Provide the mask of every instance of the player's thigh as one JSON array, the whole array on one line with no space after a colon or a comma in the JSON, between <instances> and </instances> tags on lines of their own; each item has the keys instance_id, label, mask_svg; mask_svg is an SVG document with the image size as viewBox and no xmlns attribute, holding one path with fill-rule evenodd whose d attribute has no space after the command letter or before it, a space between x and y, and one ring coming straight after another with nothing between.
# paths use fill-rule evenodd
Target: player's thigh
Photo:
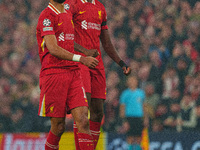
<instances>
[{"instance_id":1,"label":"player's thigh","mask_svg":"<svg viewBox=\"0 0 200 150\"><path fill-rule=\"evenodd\" d=\"M101 70L95 69L90 69L91 81L91 98L102 99L106 99L106 81L105 72L102 68Z\"/></svg>"},{"instance_id":2,"label":"player's thigh","mask_svg":"<svg viewBox=\"0 0 200 150\"><path fill-rule=\"evenodd\" d=\"M85 106L88 107L88 103L85 91L81 78L80 74L80 70L74 70L73 78L72 79L70 83L70 86L68 90L66 105L67 103L67 111L71 111L73 109L77 107Z\"/></svg>"},{"instance_id":3,"label":"player's thigh","mask_svg":"<svg viewBox=\"0 0 200 150\"><path fill-rule=\"evenodd\" d=\"M65 117L66 111L66 103L67 95L69 87L70 81L70 73L65 73L63 74L57 74L45 76L41 78L40 79L40 86L41 90L40 99L39 112L37 113L41 116L46 117L46 116L51 117Z\"/></svg>"}]
</instances>

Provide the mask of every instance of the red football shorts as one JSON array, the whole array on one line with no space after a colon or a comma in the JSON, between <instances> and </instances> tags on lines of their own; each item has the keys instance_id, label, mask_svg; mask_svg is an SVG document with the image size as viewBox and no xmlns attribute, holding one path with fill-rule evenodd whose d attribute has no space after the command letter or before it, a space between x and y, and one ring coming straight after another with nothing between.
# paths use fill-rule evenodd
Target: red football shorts
<instances>
[{"instance_id":1,"label":"red football shorts","mask_svg":"<svg viewBox=\"0 0 200 150\"><path fill-rule=\"evenodd\" d=\"M86 93L91 93L91 98L107 99L106 98L106 80L105 73L104 69L98 70L100 69L90 69L87 67L81 67L81 74L83 82L83 83Z\"/></svg>"},{"instance_id":2,"label":"red football shorts","mask_svg":"<svg viewBox=\"0 0 200 150\"><path fill-rule=\"evenodd\" d=\"M47 75L49 76L44 76L40 78L40 87L41 91L40 98L39 110L38 115L40 116L47 117L45 116L52 117L65 117L67 112L74 108L82 106L88 106L88 105L82 81L80 75L80 70L66 70L66 73Z\"/></svg>"}]
</instances>

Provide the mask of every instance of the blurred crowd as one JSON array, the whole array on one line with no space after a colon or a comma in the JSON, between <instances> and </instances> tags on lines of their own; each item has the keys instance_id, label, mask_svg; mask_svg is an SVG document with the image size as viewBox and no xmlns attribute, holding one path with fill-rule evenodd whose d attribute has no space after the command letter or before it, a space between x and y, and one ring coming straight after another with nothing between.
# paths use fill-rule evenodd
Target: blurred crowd
<instances>
[{"instance_id":1,"label":"blurred crowd","mask_svg":"<svg viewBox=\"0 0 200 150\"><path fill-rule=\"evenodd\" d=\"M105 5L108 17L108 25L113 44L121 57L132 69L132 75L137 75L139 82L139 88L145 91L146 96L145 101L145 108L149 115L149 122L148 126L151 131L157 132L167 130L178 131L191 130L200 130L200 2L197 0L104 0L100 1ZM39 86L39 74L41 65L39 60L37 43L35 34L36 30L37 20L42 10L48 5L48 1L18 0L0 0L0 32L0 128L0 132L45 132L49 130L50 124L49 119L37 117L37 113L40 93ZM107 99L105 102L105 115L103 125L104 131L119 132L122 125L122 121L119 116L119 98L123 90L127 88L126 83L127 77L123 75L122 70L102 51L103 55L103 59L106 71L107 81ZM71 117L67 116L66 120L67 124L67 130L72 130L73 121Z\"/></svg>"}]
</instances>

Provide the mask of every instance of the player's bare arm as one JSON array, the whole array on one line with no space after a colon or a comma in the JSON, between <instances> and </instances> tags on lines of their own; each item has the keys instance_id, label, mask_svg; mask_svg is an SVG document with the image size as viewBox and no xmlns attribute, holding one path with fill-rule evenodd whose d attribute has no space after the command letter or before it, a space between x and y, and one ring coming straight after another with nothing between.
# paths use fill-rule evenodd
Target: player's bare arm
<instances>
[{"instance_id":1,"label":"player's bare arm","mask_svg":"<svg viewBox=\"0 0 200 150\"><path fill-rule=\"evenodd\" d=\"M97 57L99 54L98 50L96 49L91 49L89 50L80 45L75 42L74 43L74 50L81 53L85 54L87 56Z\"/></svg>"},{"instance_id":2,"label":"player's bare arm","mask_svg":"<svg viewBox=\"0 0 200 150\"><path fill-rule=\"evenodd\" d=\"M55 36L56 35L47 35L45 36L44 37L45 43L51 55L52 55L61 59L73 61L78 61L87 66L87 67L94 68L98 65L98 60L92 57L85 57L78 55L73 54L57 45L57 40Z\"/></svg>"},{"instance_id":3,"label":"player's bare arm","mask_svg":"<svg viewBox=\"0 0 200 150\"><path fill-rule=\"evenodd\" d=\"M111 41L110 36L108 32L108 30L102 30L101 33L100 37L102 45L106 53L119 65L120 65L123 70L123 72L125 75L129 75L131 72L131 71L130 67L127 66L120 57L114 47Z\"/></svg>"}]
</instances>

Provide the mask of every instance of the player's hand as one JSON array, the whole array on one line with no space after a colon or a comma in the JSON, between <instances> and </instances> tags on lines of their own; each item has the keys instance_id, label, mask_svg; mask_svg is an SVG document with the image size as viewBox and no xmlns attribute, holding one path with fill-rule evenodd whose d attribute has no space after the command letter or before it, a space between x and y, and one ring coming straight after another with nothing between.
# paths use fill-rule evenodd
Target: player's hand
<instances>
[{"instance_id":1,"label":"player's hand","mask_svg":"<svg viewBox=\"0 0 200 150\"><path fill-rule=\"evenodd\" d=\"M96 56L100 55L97 49L91 49L86 51L86 56L98 57Z\"/></svg>"},{"instance_id":2,"label":"player's hand","mask_svg":"<svg viewBox=\"0 0 200 150\"><path fill-rule=\"evenodd\" d=\"M99 61L95 58L90 56L86 57L81 56L83 57L80 58L80 62L86 66L90 68L94 68L98 65Z\"/></svg>"},{"instance_id":3,"label":"player's hand","mask_svg":"<svg viewBox=\"0 0 200 150\"><path fill-rule=\"evenodd\" d=\"M123 69L123 72L126 76L130 74L131 72L131 68L129 67L124 66L122 69Z\"/></svg>"}]
</instances>

